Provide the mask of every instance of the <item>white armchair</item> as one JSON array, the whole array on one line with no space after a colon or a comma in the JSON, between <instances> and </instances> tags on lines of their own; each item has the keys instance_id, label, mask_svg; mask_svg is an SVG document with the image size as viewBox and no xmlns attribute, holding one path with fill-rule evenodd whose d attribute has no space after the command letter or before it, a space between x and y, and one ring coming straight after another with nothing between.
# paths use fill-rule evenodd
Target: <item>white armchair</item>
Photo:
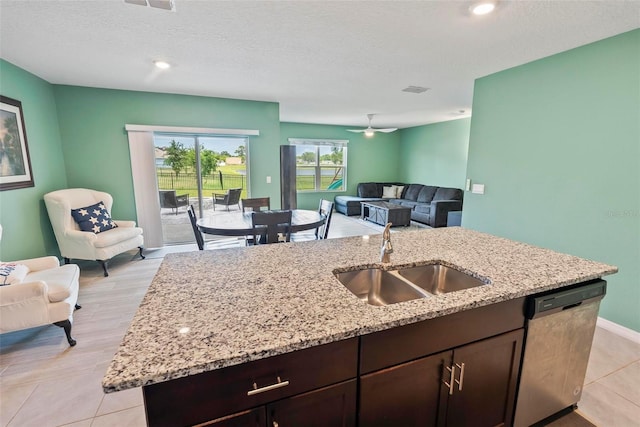
<instances>
[{"instance_id":1,"label":"white armchair","mask_svg":"<svg viewBox=\"0 0 640 427\"><path fill-rule=\"evenodd\" d=\"M44 200L60 251L67 265L70 259L94 260L100 263L104 271L104 276L108 276L107 264L109 259L118 254L137 248L141 258L145 258L143 254L143 230L133 221L114 220L117 227L96 234L90 231L82 231L72 216L71 210L86 207L100 202L104 203L106 209L110 214L113 201L112 196L108 193L87 189L76 188L55 191L44 195Z\"/></svg>"},{"instance_id":2,"label":"white armchair","mask_svg":"<svg viewBox=\"0 0 640 427\"><path fill-rule=\"evenodd\" d=\"M74 310L81 308L77 304L79 285L79 267L74 264L60 266L58 258L51 256L11 262L26 266L28 272L22 280L9 285L0 286L0 333L3 333L51 324L64 328L69 346L76 346L76 341L70 336ZM0 226L0 239L2 230Z\"/></svg>"}]
</instances>

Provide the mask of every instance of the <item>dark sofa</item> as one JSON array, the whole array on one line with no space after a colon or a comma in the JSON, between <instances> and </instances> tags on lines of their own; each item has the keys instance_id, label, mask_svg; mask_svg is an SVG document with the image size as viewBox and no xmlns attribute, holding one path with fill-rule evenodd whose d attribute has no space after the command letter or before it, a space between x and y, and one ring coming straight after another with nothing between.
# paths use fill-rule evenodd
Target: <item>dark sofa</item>
<instances>
[{"instance_id":1,"label":"dark sofa","mask_svg":"<svg viewBox=\"0 0 640 427\"><path fill-rule=\"evenodd\" d=\"M365 201L386 201L411 208L411 219L428 225L432 227L442 227L447 225L447 217L449 212L462 210L463 193L462 189L423 185L419 184L385 183L368 182L357 184L357 196L335 196L335 210L349 216L361 214L360 202ZM383 187L392 185L404 186L400 198L383 198Z\"/></svg>"}]
</instances>

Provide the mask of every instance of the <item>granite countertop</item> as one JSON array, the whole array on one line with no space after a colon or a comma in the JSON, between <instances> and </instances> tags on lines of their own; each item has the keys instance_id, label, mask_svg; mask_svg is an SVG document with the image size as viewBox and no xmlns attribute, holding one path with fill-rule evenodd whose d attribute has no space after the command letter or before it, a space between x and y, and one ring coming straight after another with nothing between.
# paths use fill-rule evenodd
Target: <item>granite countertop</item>
<instances>
[{"instance_id":1,"label":"granite countertop","mask_svg":"<svg viewBox=\"0 0 640 427\"><path fill-rule=\"evenodd\" d=\"M392 235L394 250L390 264L379 264L381 235L170 254L165 257L103 379L104 392L117 391L182 377L369 333L569 285L615 273L616 267L457 227L398 232ZM334 278L333 271L383 265L387 269L436 262L441 262L488 281L490 285L380 307L370 305L356 297Z\"/></svg>"}]
</instances>

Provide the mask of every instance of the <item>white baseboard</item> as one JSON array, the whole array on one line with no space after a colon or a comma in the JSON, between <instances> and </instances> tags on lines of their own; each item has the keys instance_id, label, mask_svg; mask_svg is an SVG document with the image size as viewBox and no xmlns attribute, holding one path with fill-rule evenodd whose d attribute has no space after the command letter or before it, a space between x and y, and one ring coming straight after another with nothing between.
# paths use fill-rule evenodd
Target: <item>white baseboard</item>
<instances>
[{"instance_id":1,"label":"white baseboard","mask_svg":"<svg viewBox=\"0 0 640 427\"><path fill-rule=\"evenodd\" d=\"M608 320L598 316L597 322L597 326L598 326L608 331L627 339L640 344L640 332L630 329Z\"/></svg>"}]
</instances>

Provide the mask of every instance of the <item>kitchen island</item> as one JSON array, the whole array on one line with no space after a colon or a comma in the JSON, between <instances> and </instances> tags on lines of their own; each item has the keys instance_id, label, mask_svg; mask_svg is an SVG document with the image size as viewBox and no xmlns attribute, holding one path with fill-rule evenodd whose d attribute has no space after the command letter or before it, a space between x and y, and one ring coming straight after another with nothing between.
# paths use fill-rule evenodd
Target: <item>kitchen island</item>
<instances>
[{"instance_id":1,"label":"kitchen island","mask_svg":"<svg viewBox=\"0 0 640 427\"><path fill-rule=\"evenodd\" d=\"M166 255L103 380L104 392L112 392L140 386L152 391L153 386L233 368L243 364L264 362L273 356L282 357L329 344L341 346L329 349L327 357L337 353L349 357L359 344L353 339L442 317L459 316L520 300L526 296L599 278L617 271L616 267L457 227L393 233L394 251L389 264L379 264L381 236L368 236ZM389 269L437 262L452 266L489 284L474 288L380 307L370 305L357 298L336 279L334 272L378 266ZM287 379L278 377L276 385L283 382ZM514 311L523 311L519 302Z\"/></svg>"}]
</instances>

